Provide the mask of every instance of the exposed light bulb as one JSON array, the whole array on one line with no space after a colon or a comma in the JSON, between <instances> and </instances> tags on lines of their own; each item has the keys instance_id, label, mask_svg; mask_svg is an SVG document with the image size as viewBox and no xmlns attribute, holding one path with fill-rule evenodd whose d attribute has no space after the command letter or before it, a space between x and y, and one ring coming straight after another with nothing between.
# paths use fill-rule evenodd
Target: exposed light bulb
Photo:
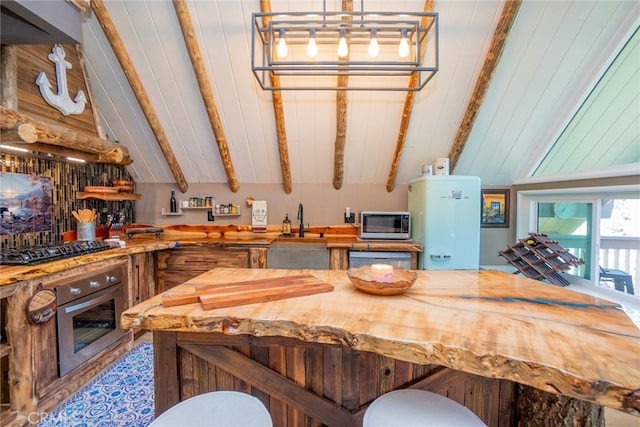
<instances>
[{"instance_id":1,"label":"exposed light bulb","mask_svg":"<svg viewBox=\"0 0 640 427\"><path fill-rule=\"evenodd\" d=\"M288 50L285 38L284 36L285 34L284 30L280 29L279 32L279 41L277 47L277 54L279 58L285 58L288 54Z\"/></svg>"},{"instance_id":2,"label":"exposed light bulb","mask_svg":"<svg viewBox=\"0 0 640 427\"><path fill-rule=\"evenodd\" d=\"M403 29L401 33L401 38L398 50L398 55L403 58L407 57L409 54L409 46L407 38L407 30Z\"/></svg>"},{"instance_id":3,"label":"exposed light bulb","mask_svg":"<svg viewBox=\"0 0 640 427\"><path fill-rule=\"evenodd\" d=\"M312 28L310 31L309 35L309 39L307 49L307 53L308 57L314 58L318 55L318 50L316 42L316 30Z\"/></svg>"},{"instance_id":4,"label":"exposed light bulb","mask_svg":"<svg viewBox=\"0 0 640 427\"><path fill-rule=\"evenodd\" d=\"M66 159L73 162L81 163L85 163L87 162L83 159L72 157L66 157Z\"/></svg>"},{"instance_id":5,"label":"exposed light bulb","mask_svg":"<svg viewBox=\"0 0 640 427\"><path fill-rule=\"evenodd\" d=\"M377 36L377 32L374 28L371 31L371 37L369 46L368 51L370 57L372 58L376 58L379 54L379 46L378 44L376 34Z\"/></svg>"},{"instance_id":6,"label":"exposed light bulb","mask_svg":"<svg viewBox=\"0 0 640 427\"><path fill-rule=\"evenodd\" d=\"M349 51L346 39L346 33L344 29L343 28L340 32L340 38L337 51L338 55L338 56L343 58L347 56L349 52Z\"/></svg>"},{"instance_id":7,"label":"exposed light bulb","mask_svg":"<svg viewBox=\"0 0 640 427\"><path fill-rule=\"evenodd\" d=\"M2 144L0 147L2 149L6 149L21 152L27 153L31 151L29 150L24 148L16 147L8 145Z\"/></svg>"}]
</instances>

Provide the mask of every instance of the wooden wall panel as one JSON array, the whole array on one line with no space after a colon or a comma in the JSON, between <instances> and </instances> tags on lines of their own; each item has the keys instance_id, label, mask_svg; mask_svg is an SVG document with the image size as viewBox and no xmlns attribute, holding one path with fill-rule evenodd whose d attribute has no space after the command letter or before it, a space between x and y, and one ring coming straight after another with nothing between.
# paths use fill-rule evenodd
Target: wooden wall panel
<instances>
[{"instance_id":1,"label":"wooden wall panel","mask_svg":"<svg viewBox=\"0 0 640 427\"><path fill-rule=\"evenodd\" d=\"M49 105L42 97L36 79L40 72L44 71L51 85L51 89L54 93L58 93L55 64L48 59L48 55L52 52L53 45L21 45L18 49L18 111L37 119L58 125L62 125L72 130L80 131L92 136L99 137L94 121L89 96L75 46L71 45L62 45L65 52L65 60L71 64L71 68L66 70L69 97L74 100L79 90L83 91L87 100L84 111L78 115L72 115L65 116L55 108Z\"/></svg>"},{"instance_id":2,"label":"wooden wall panel","mask_svg":"<svg viewBox=\"0 0 640 427\"><path fill-rule=\"evenodd\" d=\"M365 410L376 397L398 388L420 388L444 395L468 407L490 426L513 425L515 406L515 384L508 381L486 378L432 365L416 365L368 352L361 352L338 346L311 344L291 339L272 337L257 338L225 336L217 334L179 334L177 342L183 379L178 392L182 399L201 393L216 390L238 390L247 392L259 397L270 411L274 424L280 426L308 426L335 425L336 420L351 420L344 425L359 425ZM215 381L208 381L205 372L205 365L216 372ZM287 381L295 383L300 390L294 393ZM215 337L222 337L218 344L214 343ZM267 373L261 367L270 368ZM312 398L304 392L311 392ZM233 342L246 345L237 346ZM319 418L310 414L319 414Z\"/></svg>"}]
</instances>

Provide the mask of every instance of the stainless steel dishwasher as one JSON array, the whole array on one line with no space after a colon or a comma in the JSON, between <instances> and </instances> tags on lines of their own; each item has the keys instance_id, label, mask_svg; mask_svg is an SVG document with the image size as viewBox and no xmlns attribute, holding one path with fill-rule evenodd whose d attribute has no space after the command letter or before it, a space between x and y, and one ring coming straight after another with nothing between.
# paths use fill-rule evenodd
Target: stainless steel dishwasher
<instances>
[{"instance_id":1,"label":"stainless steel dishwasher","mask_svg":"<svg viewBox=\"0 0 640 427\"><path fill-rule=\"evenodd\" d=\"M380 263L389 264L398 268L403 268L407 270L411 269L411 252L391 251L349 251L349 267L358 267L364 265L368 265Z\"/></svg>"}]
</instances>

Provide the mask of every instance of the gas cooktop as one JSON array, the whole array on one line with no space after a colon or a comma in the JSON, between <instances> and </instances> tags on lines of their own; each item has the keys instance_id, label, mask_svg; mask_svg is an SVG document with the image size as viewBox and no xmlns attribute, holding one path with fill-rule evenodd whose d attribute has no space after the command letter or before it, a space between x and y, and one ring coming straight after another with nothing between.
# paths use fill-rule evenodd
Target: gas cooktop
<instances>
[{"instance_id":1,"label":"gas cooktop","mask_svg":"<svg viewBox=\"0 0 640 427\"><path fill-rule=\"evenodd\" d=\"M106 242L97 240L95 241L78 241L68 242L55 242L39 246L5 249L0 252L0 264L5 265L27 265L38 264L82 255L109 249L110 247Z\"/></svg>"}]
</instances>

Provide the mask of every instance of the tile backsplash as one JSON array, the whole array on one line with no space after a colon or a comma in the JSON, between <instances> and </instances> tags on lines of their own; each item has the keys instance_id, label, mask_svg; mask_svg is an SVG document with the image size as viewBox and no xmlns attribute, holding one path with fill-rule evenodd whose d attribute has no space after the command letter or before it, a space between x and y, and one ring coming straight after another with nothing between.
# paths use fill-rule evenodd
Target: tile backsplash
<instances>
[{"instance_id":1,"label":"tile backsplash","mask_svg":"<svg viewBox=\"0 0 640 427\"><path fill-rule=\"evenodd\" d=\"M105 224L107 214L118 212L124 212L126 223L135 222L135 201L104 201L96 199L77 200L78 192L83 191L85 186L111 186L114 179L132 181L131 177L124 166L98 163L70 163L44 156L28 157L6 152L0 152L0 180L8 173L24 174L50 178L52 190L52 212L51 229L47 231L42 231L0 235L2 249L27 246L39 245L61 240L61 233L72 230L76 230L76 219L71 215L71 210L88 209L95 209L98 214L97 225Z\"/></svg>"}]
</instances>

